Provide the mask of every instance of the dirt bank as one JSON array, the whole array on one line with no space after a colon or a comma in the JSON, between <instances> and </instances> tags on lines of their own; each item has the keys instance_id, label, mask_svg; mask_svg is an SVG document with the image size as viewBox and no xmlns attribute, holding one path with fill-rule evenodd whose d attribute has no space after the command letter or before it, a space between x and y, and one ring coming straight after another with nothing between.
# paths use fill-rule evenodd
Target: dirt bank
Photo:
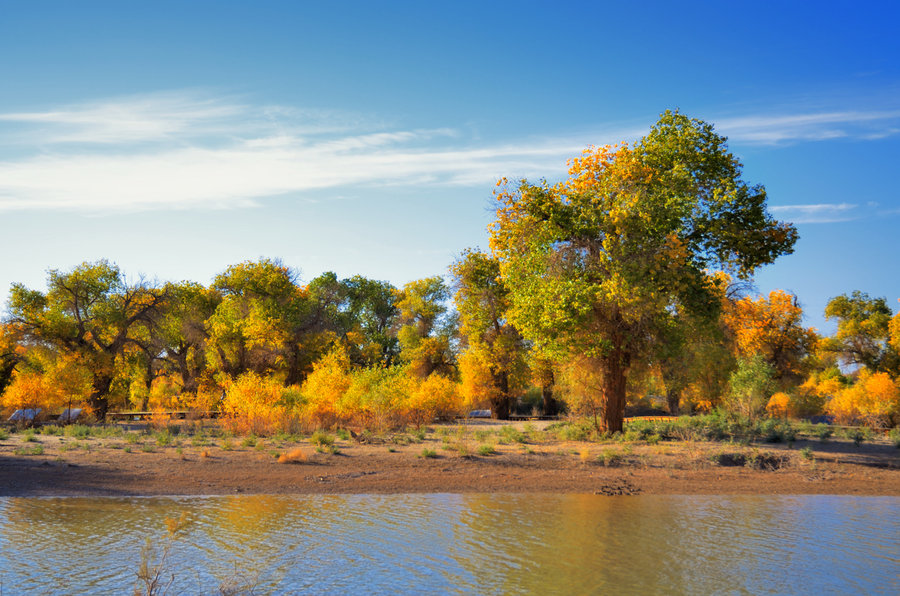
<instances>
[{"instance_id":1,"label":"dirt bank","mask_svg":"<svg viewBox=\"0 0 900 596\"><path fill-rule=\"evenodd\" d=\"M603 443L557 441L533 428L528 436L505 441L497 426L460 427L431 427L425 435L408 434L377 438L334 438L333 446L312 444L308 438L249 438L166 436L134 432L105 437L82 437L12 434L0 442L0 496L161 495L367 493L475 492L641 494L815 494L900 495L900 451L883 440L856 445L845 440L799 441L790 446L765 444L745 446L715 442Z\"/></svg>"}]
</instances>

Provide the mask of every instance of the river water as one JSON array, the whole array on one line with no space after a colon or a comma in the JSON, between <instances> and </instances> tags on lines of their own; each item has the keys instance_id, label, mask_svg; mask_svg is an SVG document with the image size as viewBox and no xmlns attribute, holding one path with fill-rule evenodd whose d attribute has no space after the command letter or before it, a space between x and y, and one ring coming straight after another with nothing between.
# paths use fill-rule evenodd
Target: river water
<instances>
[{"instance_id":1,"label":"river water","mask_svg":"<svg viewBox=\"0 0 900 596\"><path fill-rule=\"evenodd\" d=\"M175 498L0 498L0 594L129 594L136 587L142 548L149 538L157 551L151 561L158 562L167 544L169 550L161 576L165 583L174 578L169 594L218 593L222 587L252 585L255 594L315 593L640 594L800 593L807 594L900 594L900 498L820 496L720 496L472 495L428 494L424 495L230 496ZM183 516L186 525L174 540L167 538L166 520Z\"/></svg>"}]
</instances>

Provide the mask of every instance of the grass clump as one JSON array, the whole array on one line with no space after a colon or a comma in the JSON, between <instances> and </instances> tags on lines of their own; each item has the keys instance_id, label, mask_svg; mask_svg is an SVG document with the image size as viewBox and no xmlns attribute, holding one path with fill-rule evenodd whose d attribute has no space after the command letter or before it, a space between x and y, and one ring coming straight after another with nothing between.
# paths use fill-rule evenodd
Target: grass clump
<instances>
[{"instance_id":1,"label":"grass clump","mask_svg":"<svg viewBox=\"0 0 900 596\"><path fill-rule=\"evenodd\" d=\"M483 456L487 456L496 454L496 450L493 445L487 444L481 444L477 450L479 455Z\"/></svg>"},{"instance_id":2,"label":"grass clump","mask_svg":"<svg viewBox=\"0 0 900 596\"><path fill-rule=\"evenodd\" d=\"M44 450L42 445L39 444L32 447L20 447L15 450L15 455L43 455Z\"/></svg>"},{"instance_id":3,"label":"grass clump","mask_svg":"<svg viewBox=\"0 0 900 596\"><path fill-rule=\"evenodd\" d=\"M9 437L9 433L4 429L0 428L0 440L7 440Z\"/></svg>"},{"instance_id":4,"label":"grass clump","mask_svg":"<svg viewBox=\"0 0 900 596\"><path fill-rule=\"evenodd\" d=\"M35 437L35 429L29 428L24 431L22 440L25 442L37 442L37 439Z\"/></svg>"},{"instance_id":5,"label":"grass clump","mask_svg":"<svg viewBox=\"0 0 900 596\"><path fill-rule=\"evenodd\" d=\"M503 426L500 432L500 440L505 443L523 443L527 442L527 435L512 426Z\"/></svg>"},{"instance_id":6,"label":"grass clump","mask_svg":"<svg viewBox=\"0 0 900 596\"><path fill-rule=\"evenodd\" d=\"M286 464L287 463L304 463L308 461L307 455L303 449L299 448L294 449L282 454L278 457L278 463Z\"/></svg>"},{"instance_id":7,"label":"grass clump","mask_svg":"<svg viewBox=\"0 0 900 596\"><path fill-rule=\"evenodd\" d=\"M421 452L419 456L424 459L428 459L437 458L437 451L433 449L425 447Z\"/></svg>"},{"instance_id":8,"label":"grass clump","mask_svg":"<svg viewBox=\"0 0 900 596\"><path fill-rule=\"evenodd\" d=\"M888 438L893 444L896 448L900 449L900 428L893 428L888 434Z\"/></svg>"},{"instance_id":9,"label":"grass clump","mask_svg":"<svg viewBox=\"0 0 900 596\"><path fill-rule=\"evenodd\" d=\"M334 437L326 432L321 430L317 430L311 435L310 440L311 443L320 447L332 446L334 442Z\"/></svg>"},{"instance_id":10,"label":"grass clump","mask_svg":"<svg viewBox=\"0 0 900 596\"><path fill-rule=\"evenodd\" d=\"M63 434L68 437L72 437L82 439L89 437L91 433L91 429L89 426L80 424L73 424L64 427Z\"/></svg>"}]
</instances>

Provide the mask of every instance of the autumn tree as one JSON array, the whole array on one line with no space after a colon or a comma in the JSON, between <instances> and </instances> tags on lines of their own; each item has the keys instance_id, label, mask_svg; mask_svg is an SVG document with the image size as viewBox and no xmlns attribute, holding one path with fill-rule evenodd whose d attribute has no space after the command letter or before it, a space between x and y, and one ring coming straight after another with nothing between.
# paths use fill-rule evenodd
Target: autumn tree
<instances>
[{"instance_id":1,"label":"autumn tree","mask_svg":"<svg viewBox=\"0 0 900 596\"><path fill-rule=\"evenodd\" d=\"M499 263L488 255L476 250L467 250L451 266L455 289L454 299L460 320L460 332L467 346L460 362L465 383L466 376L477 377L476 373L483 370L488 383L477 383L479 391L484 393L490 402L493 417L499 419L509 419L511 400L511 391L516 376L525 375L524 357L526 350L522 337L508 319L509 303L509 293L500 277Z\"/></svg>"},{"instance_id":2,"label":"autumn tree","mask_svg":"<svg viewBox=\"0 0 900 596\"><path fill-rule=\"evenodd\" d=\"M748 358L757 354L763 357L774 369L775 378L784 385L796 383L802 378L802 365L804 358L816 348L818 336L814 329L802 326L803 313L796 296L781 290L772 290L767 297L761 296L755 298L747 297L727 302L723 311L723 319L733 337L737 357Z\"/></svg>"},{"instance_id":3,"label":"autumn tree","mask_svg":"<svg viewBox=\"0 0 900 596\"><path fill-rule=\"evenodd\" d=\"M447 308L446 304L450 296L450 291L442 278L437 276L408 282L397 294L396 305L400 312L398 319L399 328L397 334L401 349L400 355L403 361L409 364L416 375L424 378L435 372L450 376L454 370L455 362L452 348L453 334L453 321L446 318Z\"/></svg>"},{"instance_id":4,"label":"autumn tree","mask_svg":"<svg viewBox=\"0 0 900 596\"><path fill-rule=\"evenodd\" d=\"M571 162L570 177L557 185L522 183L499 191L497 217L491 228L491 244L512 301L511 320L529 340L559 353L578 354L603 379L598 398L601 407L600 430L622 430L627 375L633 359L646 357L674 308L707 317L717 316L716 298L705 271L721 267L746 278L757 268L792 250L797 234L791 225L777 222L767 213L765 189L743 182L739 160L727 151L726 139L716 134L710 124L667 111L647 135L634 144L591 149Z\"/></svg>"},{"instance_id":5,"label":"autumn tree","mask_svg":"<svg viewBox=\"0 0 900 596\"><path fill-rule=\"evenodd\" d=\"M69 272L50 271L48 277L48 291L45 293L16 284L12 285L9 304L12 322L20 327L27 340L50 345L88 369L92 374L91 393L88 401L99 420L105 418L109 405L108 399L112 383L116 375L115 361L133 342L138 329L151 325L155 314L165 303L167 296L165 291L145 283L128 284L117 266L102 260L95 263L83 263Z\"/></svg>"},{"instance_id":6,"label":"autumn tree","mask_svg":"<svg viewBox=\"0 0 900 596\"><path fill-rule=\"evenodd\" d=\"M221 300L220 292L197 283L184 281L179 283L167 283L164 288L170 299L165 306L156 313L150 335L143 346L147 358L157 359L166 374L176 374L180 379L182 390L189 393L196 393L207 364L207 344L209 337L205 322L212 316Z\"/></svg>"},{"instance_id":7,"label":"autumn tree","mask_svg":"<svg viewBox=\"0 0 900 596\"><path fill-rule=\"evenodd\" d=\"M892 312L884 298L871 298L865 292L855 291L850 295L841 295L830 300L826 307L825 314L827 319L837 321L837 331L824 345L825 349L837 353L845 365L854 366L864 366L873 372L886 372L893 375L900 375L900 353L891 342L891 326Z\"/></svg>"}]
</instances>

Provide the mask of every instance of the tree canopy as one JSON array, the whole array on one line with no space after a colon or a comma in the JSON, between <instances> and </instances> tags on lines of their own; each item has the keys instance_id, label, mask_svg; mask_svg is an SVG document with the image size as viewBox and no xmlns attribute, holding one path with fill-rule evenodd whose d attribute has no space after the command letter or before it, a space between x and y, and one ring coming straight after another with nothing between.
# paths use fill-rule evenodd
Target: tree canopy
<instances>
[{"instance_id":1,"label":"tree canopy","mask_svg":"<svg viewBox=\"0 0 900 596\"><path fill-rule=\"evenodd\" d=\"M587 149L581 157L572 160L568 179L554 185L524 181L513 187L501 180L496 220L491 229L491 247L500 262L501 275L510 289L512 321L530 341L570 354L582 354L604 379L600 397L603 430L621 430L624 413L625 379L633 358L646 354L668 319L680 309L713 317L719 306L710 269L724 269L742 278L791 250L798 236L794 226L776 221L767 211L764 187L745 183L741 178L741 163L727 149L725 138L715 133L711 124L667 110L647 135L634 144Z\"/></svg>"}]
</instances>

